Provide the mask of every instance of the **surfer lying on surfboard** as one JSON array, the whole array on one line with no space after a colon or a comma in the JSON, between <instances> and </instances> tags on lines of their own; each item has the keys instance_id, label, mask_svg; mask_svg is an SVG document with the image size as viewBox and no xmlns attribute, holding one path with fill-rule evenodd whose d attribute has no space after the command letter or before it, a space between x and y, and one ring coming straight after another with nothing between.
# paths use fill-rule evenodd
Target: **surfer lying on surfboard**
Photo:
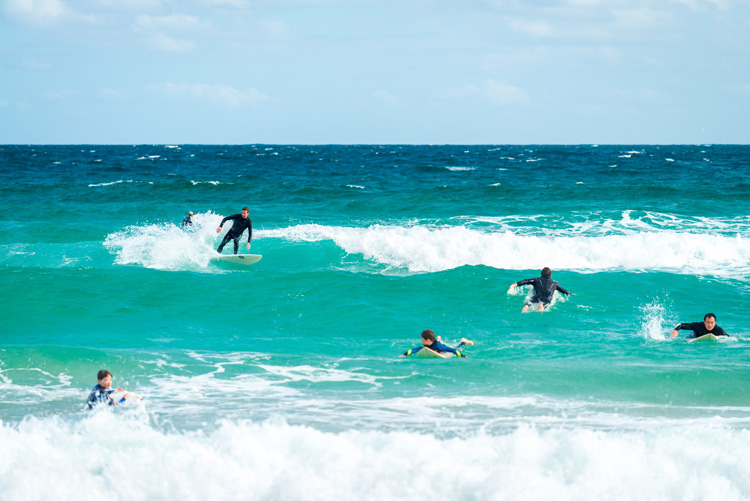
<instances>
[{"instance_id":1,"label":"surfer lying on surfboard","mask_svg":"<svg viewBox=\"0 0 750 501\"><path fill-rule=\"evenodd\" d=\"M92 409L96 405L103 403L111 406L123 403L131 396L130 393L126 393L117 401L111 396L115 391L120 392L124 392L124 389L118 387L116 390L111 389L113 376L108 370L103 369L98 372L97 378L98 382L96 386L93 387L88 397L87 402L88 409Z\"/></svg>"},{"instance_id":2,"label":"surfer lying on surfboard","mask_svg":"<svg viewBox=\"0 0 750 501\"><path fill-rule=\"evenodd\" d=\"M449 347L445 345L439 339L436 339L434 332L431 330L424 330L421 335L422 346L408 350L399 357L403 357L415 354L426 348L438 353L452 353L459 357L466 357L461 352L454 348ZM466 345L474 345L473 341L468 340L462 337L458 347Z\"/></svg>"},{"instance_id":3,"label":"surfer lying on surfboard","mask_svg":"<svg viewBox=\"0 0 750 501\"><path fill-rule=\"evenodd\" d=\"M517 286L528 285L533 285L534 289L534 295L525 302L522 312L527 312L530 306L538 304L538 311L543 311L552 301L555 291L558 291L569 296L571 293L562 287L555 281L551 279L551 271L549 267L546 267L541 270L541 276L534 278L522 280L511 285L508 292L511 293Z\"/></svg>"},{"instance_id":4,"label":"surfer lying on surfboard","mask_svg":"<svg viewBox=\"0 0 750 501\"><path fill-rule=\"evenodd\" d=\"M704 317L704 322L682 323L678 324L670 334L671 337L676 337L679 330L692 330L693 334L690 338L697 338L708 334L712 334L715 336L729 336L720 326L716 325L716 316L712 313L707 313Z\"/></svg>"}]
</instances>

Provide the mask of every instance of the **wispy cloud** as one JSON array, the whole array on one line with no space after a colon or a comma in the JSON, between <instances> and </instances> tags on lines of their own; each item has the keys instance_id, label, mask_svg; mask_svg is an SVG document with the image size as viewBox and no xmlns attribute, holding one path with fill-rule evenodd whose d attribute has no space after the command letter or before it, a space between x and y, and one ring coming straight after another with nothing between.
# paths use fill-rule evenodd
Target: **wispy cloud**
<instances>
[{"instance_id":1,"label":"wispy cloud","mask_svg":"<svg viewBox=\"0 0 750 501\"><path fill-rule=\"evenodd\" d=\"M438 93L437 96L441 98L456 99L481 98L500 106L518 104L529 104L529 97L527 92L506 82L501 82L490 79L488 79L479 84L467 84L459 88Z\"/></svg>"},{"instance_id":2,"label":"wispy cloud","mask_svg":"<svg viewBox=\"0 0 750 501\"><path fill-rule=\"evenodd\" d=\"M227 85L215 84L210 85L197 83L187 84L188 83L177 84L170 82L164 84L150 87L152 89L176 98L187 99L203 100L224 105L231 108L239 107L245 105L256 105L269 100L267 95L253 88L248 88L244 90L239 90Z\"/></svg>"},{"instance_id":3,"label":"wispy cloud","mask_svg":"<svg viewBox=\"0 0 750 501\"><path fill-rule=\"evenodd\" d=\"M6 12L15 17L20 18L30 23L43 25L52 23L68 15L70 11L61 0L6 0L5 5Z\"/></svg>"},{"instance_id":4,"label":"wispy cloud","mask_svg":"<svg viewBox=\"0 0 750 501\"><path fill-rule=\"evenodd\" d=\"M182 53L189 52L195 49L196 45L192 41L173 38L163 33L156 33L146 41L151 49L160 51L169 52Z\"/></svg>"},{"instance_id":5,"label":"wispy cloud","mask_svg":"<svg viewBox=\"0 0 750 501\"><path fill-rule=\"evenodd\" d=\"M137 17L136 22L137 29L148 30L169 30L192 31L209 27L209 22L202 22L198 17L182 14L175 14L167 16L157 16L141 15Z\"/></svg>"},{"instance_id":6,"label":"wispy cloud","mask_svg":"<svg viewBox=\"0 0 750 501\"><path fill-rule=\"evenodd\" d=\"M275 39L286 39L292 34L292 30L283 21L269 20L262 20L257 22L261 30L267 37Z\"/></svg>"},{"instance_id":7,"label":"wispy cloud","mask_svg":"<svg viewBox=\"0 0 750 501\"><path fill-rule=\"evenodd\" d=\"M549 37L554 35L555 33L551 25L547 21L539 20L528 20L517 18L512 18L508 20L509 26L515 31L534 37Z\"/></svg>"}]
</instances>

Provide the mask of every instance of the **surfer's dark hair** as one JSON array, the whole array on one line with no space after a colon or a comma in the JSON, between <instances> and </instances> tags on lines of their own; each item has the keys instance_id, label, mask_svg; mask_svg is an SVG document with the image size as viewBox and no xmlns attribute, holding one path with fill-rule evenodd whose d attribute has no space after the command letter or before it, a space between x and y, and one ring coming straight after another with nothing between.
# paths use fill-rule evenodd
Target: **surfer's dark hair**
<instances>
[{"instance_id":1,"label":"surfer's dark hair","mask_svg":"<svg viewBox=\"0 0 750 501\"><path fill-rule=\"evenodd\" d=\"M549 267L544 267L541 271L541 276L543 277L550 278L551 276L551 271Z\"/></svg>"},{"instance_id":2,"label":"surfer's dark hair","mask_svg":"<svg viewBox=\"0 0 750 501\"><path fill-rule=\"evenodd\" d=\"M716 320L716 316L712 313L707 313L704 317L704 321L708 319L710 317Z\"/></svg>"},{"instance_id":3,"label":"surfer's dark hair","mask_svg":"<svg viewBox=\"0 0 750 501\"><path fill-rule=\"evenodd\" d=\"M242 211L248 211L249 213L249 208L246 206L242 208Z\"/></svg>"},{"instance_id":4,"label":"surfer's dark hair","mask_svg":"<svg viewBox=\"0 0 750 501\"><path fill-rule=\"evenodd\" d=\"M97 376L97 380L101 380L108 376L112 376L112 375L108 370L104 369L103 369L99 371Z\"/></svg>"},{"instance_id":5,"label":"surfer's dark hair","mask_svg":"<svg viewBox=\"0 0 750 501\"><path fill-rule=\"evenodd\" d=\"M435 335L433 331L428 329L429 330L424 330L421 335L421 338L429 341L434 342L435 340Z\"/></svg>"}]
</instances>

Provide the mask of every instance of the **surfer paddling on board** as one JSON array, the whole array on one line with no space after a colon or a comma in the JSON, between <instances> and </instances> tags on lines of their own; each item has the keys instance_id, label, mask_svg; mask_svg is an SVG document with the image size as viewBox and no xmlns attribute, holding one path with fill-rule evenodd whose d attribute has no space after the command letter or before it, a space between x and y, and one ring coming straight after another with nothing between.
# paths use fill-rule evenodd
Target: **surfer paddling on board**
<instances>
[{"instance_id":1,"label":"surfer paddling on board","mask_svg":"<svg viewBox=\"0 0 750 501\"><path fill-rule=\"evenodd\" d=\"M670 334L670 337L678 337L678 330L692 330L693 334L690 338L697 338L708 334L712 334L715 336L729 336L720 326L716 325L716 316L712 313L707 313L704 317L704 322L682 323L678 324Z\"/></svg>"},{"instance_id":2,"label":"surfer paddling on board","mask_svg":"<svg viewBox=\"0 0 750 501\"><path fill-rule=\"evenodd\" d=\"M250 242L252 238L252 223L248 216L249 214L249 207L243 207L241 214L237 214L225 217L221 222L217 229L217 233L221 233L223 225L226 221L231 220L233 221L233 225L224 237L217 250L220 254L229 240L233 240L234 246L234 254L237 254L238 250L239 240L243 232L247 229L248 233L247 249L249 250L251 246Z\"/></svg>"},{"instance_id":3,"label":"surfer paddling on board","mask_svg":"<svg viewBox=\"0 0 750 501\"><path fill-rule=\"evenodd\" d=\"M88 409L92 409L96 405L101 403L113 406L126 401L131 396L129 393L125 393L119 400L115 401L115 399L110 395L115 392L124 392L124 389L118 387L116 390L111 389L113 376L108 370L103 369L98 372L97 378L98 382L92 389L88 397L87 402Z\"/></svg>"},{"instance_id":4,"label":"surfer paddling on board","mask_svg":"<svg viewBox=\"0 0 750 501\"><path fill-rule=\"evenodd\" d=\"M528 285L533 285L534 289L534 294L531 298L527 300L522 310L524 313L528 311L530 306L538 304L538 309L541 313L549 305L553 298L555 290L567 295L572 294L562 287L555 281L551 279L551 271L549 267L546 267L541 270L541 276L536 278L522 280L511 285L508 293L511 293L517 286Z\"/></svg>"},{"instance_id":5,"label":"surfer paddling on board","mask_svg":"<svg viewBox=\"0 0 750 501\"><path fill-rule=\"evenodd\" d=\"M425 348L429 349L438 353L446 352L455 354L458 357L466 357L461 352L454 348L449 347L443 344L438 336L437 340L434 333L432 330L424 330L421 335L422 346L408 350L399 357L405 357L417 353ZM462 337L458 346L459 348L465 345L473 345L473 342Z\"/></svg>"}]
</instances>

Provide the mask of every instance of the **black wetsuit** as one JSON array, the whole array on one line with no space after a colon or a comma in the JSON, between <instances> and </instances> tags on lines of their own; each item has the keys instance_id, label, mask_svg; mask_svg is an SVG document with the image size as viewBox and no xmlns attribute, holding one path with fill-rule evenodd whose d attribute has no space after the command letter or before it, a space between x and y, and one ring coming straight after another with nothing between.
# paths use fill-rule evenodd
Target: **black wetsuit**
<instances>
[{"instance_id":1,"label":"black wetsuit","mask_svg":"<svg viewBox=\"0 0 750 501\"><path fill-rule=\"evenodd\" d=\"M523 280L516 283L517 286L528 285L533 285L534 289L534 296L525 304L540 303L546 305L550 303L556 290L569 296L570 292L561 287L558 283L550 278L540 277Z\"/></svg>"},{"instance_id":2,"label":"black wetsuit","mask_svg":"<svg viewBox=\"0 0 750 501\"><path fill-rule=\"evenodd\" d=\"M191 226L193 224L190 216L188 216L184 218L182 222L182 227Z\"/></svg>"},{"instance_id":3,"label":"black wetsuit","mask_svg":"<svg viewBox=\"0 0 750 501\"><path fill-rule=\"evenodd\" d=\"M713 334L716 336L728 336L728 334L721 328L717 325L711 330L706 329L704 322L695 322L691 323L682 323L676 326L674 330L693 330L693 338L700 337L707 334Z\"/></svg>"},{"instance_id":4,"label":"black wetsuit","mask_svg":"<svg viewBox=\"0 0 750 501\"><path fill-rule=\"evenodd\" d=\"M248 231L248 244L252 238L252 223L249 217L243 218L241 214L236 214L234 215L225 217L220 224L219 227L223 227L224 223L229 220L233 220L233 227L227 232L217 250L220 254L225 246L230 239L234 241L234 255L238 252L239 239L246 228Z\"/></svg>"}]
</instances>

